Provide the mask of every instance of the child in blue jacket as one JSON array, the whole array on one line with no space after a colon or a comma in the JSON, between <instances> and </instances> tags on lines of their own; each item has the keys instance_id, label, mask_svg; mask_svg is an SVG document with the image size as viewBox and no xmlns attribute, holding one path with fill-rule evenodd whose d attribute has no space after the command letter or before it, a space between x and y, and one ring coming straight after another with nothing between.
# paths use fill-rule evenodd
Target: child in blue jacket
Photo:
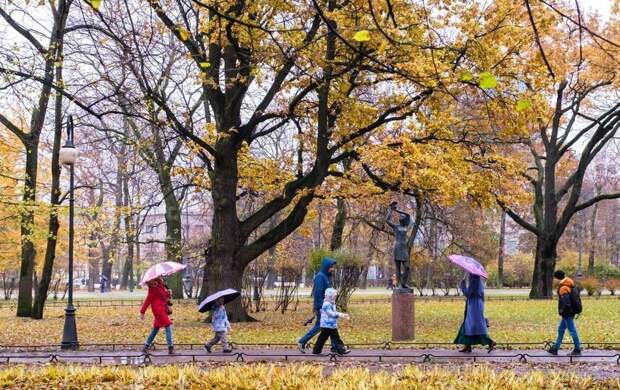
<instances>
[{"instance_id":1,"label":"child in blue jacket","mask_svg":"<svg viewBox=\"0 0 620 390\"><path fill-rule=\"evenodd\" d=\"M337 322L338 318L350 319L349 315L345 313L337 312L335 302L337 290L328 287L325 292L324 302L320 310L320 324L321 332L313 349L313 354L321 354L324 345L328 337L331 338L331 342L337 353L341 355L349 353L340 337L337 327Z\"/></svg>"},{"instance_id":2,"label":"child in blue jacket","mask_svg":"<svg viewBox=\"0 0 620 390\"><path fill-rule=\"evenodd\" d=\"M232 352L228 344L227 335L231 330L231 328L224 305L224 299L220 298L216 303L212 311L212 326L216 336L204 345L207 352L212 353L212 347L220 341L222 344L224 353L228 353Z\"/></svg>"}]
</instances>

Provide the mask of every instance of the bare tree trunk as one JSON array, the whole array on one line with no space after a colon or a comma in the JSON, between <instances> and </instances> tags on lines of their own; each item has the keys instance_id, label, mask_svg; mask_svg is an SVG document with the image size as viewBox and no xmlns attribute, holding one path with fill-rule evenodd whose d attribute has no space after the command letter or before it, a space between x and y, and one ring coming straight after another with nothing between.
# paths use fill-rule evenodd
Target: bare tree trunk
<instances>
[{"instance_id":1,"label":"bare tree trunk","mask_svg":"<svg viewBox=\"0 0 620 390\"><path fill-rule=\"evenodd\" d=\"M506 226L506 212L502 211L501 217L500 230L499 244L498 265L498 286L503 288L504 282L503 272L504 270L505 244Z\"/></svg>"},{"instance_id":2,"label":"bare tree trunk","mask_svg":"<svg viewBox=\"0 0 620 390\"><path fill-rule=\"evenodd\" d=\"M582 269L582 265L583 265L582 261L584 245L585 237L584 226L582 225L582 221L579 221L578 234L578 265L577 272L580 276L581 275Z\"/></svg>"},{"instance_id":3,"label":"bare tree trunk","mask_svg":"<svg viewBox=\"0 0 620 390\"><path fill-rule=\"evenodd\" d=\"M180 206L175 194L169 175L164 175L164 180L162 186L165 204L166 236L165 248L166 247L167 260L171 261L182 262L182 226ZM182 274L178 273L167 279L167 285L171 290L174 298L179 299L183 298Z\"/></svg>"},{"instance_id":4,"label":"bare tree trunk","mask_svg":"<svg viewBox=\"0 0 620 390\"><path fill-rule=\"evenodd\" d=\"M241 292L243 275L246 264L242 264L235 252L240 247L239 238L239 222L236 209L236 193L238 177L237 156L237 150L232 144L232 138L221 138L217 143L219 158L215 160L216 166L213 172L212 185L213 213L212 235L210 243L212 249L208 251L207 261L205 265L201 294L201 299L212 293L225 288L233 288ZM247 321L252 320L243 307L241 301L237 299L226 306L231 321Z\"/></svg>"},{"instance_id":5,"label":"bare tree trunk","mask_svg":"<svg viewBox=\"0 0 620 390\"><path fill-rule=\"evenodd\" d=\"M21 253L21 263L19 281L17 317L29 317L32 312L33 274L35 262L36 252L32 238L34 226L34 210L33 208L36 197L36 183L38 163L38 136L35 141L31 141L30 136L26 145L26 159L23 200L24 206L21 212L21 238L22 242Z\"/></svg>"},{"instance_id":6,"label":"bare tree trunk","mask_svg":"<svg viewBox=\"0 0 620 390\"><path fill-rule=\"evenodd\" d=\"M140 240L136 238L135 243L135 263L137 270L141 269L139 268L141 264L141 249ZM138 282L141 278L141 275L138 271L135 276L135 277ZM138 227L136 226L138 226L137 220L134 226ZM136 230L136 237L140 237L139 236ZM135 217L139 219L139 216Z\"/></svg>"},{"instance_id":7,"label":"bare tree trunk","mask_svg":"<svg viewBox=\"0 0 620 390\"><path fill-rule=\"evenodd\" d=\"M533 281L530 293L530 298L553 298L553 272L554 272L557 259L557 243L550 239L546 240L537 238L537 245L535 261L535 265L533 273Z\"/></svg>"},{"instance_id":8,"label":"bare tree trunk","mask_svg":"<svg viewBox=\"0 0 620 390\"><path fill-rule=\"evenodd\" d=\"M88 292L95 292L95 284L99 279L99 257L96 251L97 243L93 239L91 234L90 241L88 245L88 254L89 258L88 263L88 270L89 274L88 285Z\"/></svg>"},{"instance_id":9,"label":"bare tree trunk","mask_svg":"<svg viewBox=\"0 0 620 390\"><path fill-rule=\"evenodd\" d=\"M596 220L599 206L599 202L594 205L590 221L589 244L589 249L588 266L587 273L590 275L594 274L595 252L596 250L595 245L595 241L597 236L596 229Z\"/></svg>"},{"instance_id":10,"label":"bare tree trunk","mask_svg":"<svg viewBox=\"0 0 620 390\"><path fill-rule=\"evenodd\" d=\"M133 292L134 282L134 271L133 267L134 247L134 235L133 218L131 210L130 194L128 180L129 182L129 178L126 174L123 181L123 203L125 210L124 220L127 255L123 266L123 270L121 278L121 289L128 289Z\"/></svg>"},{"instance_id":11,"label":"bare tree trunk","mask_svg":"<svg viewBox=\"0 0 620 390\"><path fill-rule=\"evenodd\" d=\"M43 319L44 306L48 295L48 291L52 276L57 244L59 226L58 211L58 206L60 202L60 178L61 170L59 162L59 154L61 145L62 131L62 94L56 94L55 101L55 116L54 137L52 153L51 169L52 181L51 185L50 202L51 208L49 216L47 243L44 262L40 280L36 289L36 293L31 315L33 319ZM62 65L56 67L55 78L57 83L62 83ZM58 50L58 55L62 57L62 41Z\"/></svg>"},{"instance_id":12,"label":"bare tree trunk","mask_svg":"<svg viewBox=\"0 0 620 390\"><path fill-rule=\"evenodd\" d=\"M102 262L102 268L101 275L107 278L107 289L109 290L111 285L112 271L112 266L111 255L110 251L111 245L106 245L101 242Z\"/></svg>"},{"instance_id":13,"label":"bare tree trunk","mask_svg":"<svg viewBox=\"0 0 620 390\"><path fill-rule=\"evenodd\" d=\"M330 249L333 251L338 249L342 246L343 236L347 215L346 201L342 198L338 197L336 201L337 207L337 212L334 223L330 244Z\"/></svg>"},{"instance_id":14,"label":"bare tree trunk","mask_svg":"<svg viewBox=\"0 0 620 390\"><path fill-rule=\"evenodd\" d=\"M267 274L265 284L266 289L273 289L275 286L275 282L277 277L276 272L273 266L275 263L276 249L276 245L273 245L268 251L269 256L271 260L268 264L267 269ZM269 229L273 229L277 224L277 217L275 214L269 221Z\"/></svg>"}]
</instances>

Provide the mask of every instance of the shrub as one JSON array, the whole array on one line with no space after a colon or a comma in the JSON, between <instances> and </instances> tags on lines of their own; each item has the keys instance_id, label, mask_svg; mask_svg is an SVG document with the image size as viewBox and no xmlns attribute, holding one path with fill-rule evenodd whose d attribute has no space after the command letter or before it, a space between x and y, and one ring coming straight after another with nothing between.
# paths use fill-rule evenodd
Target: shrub
<instances>
[{"instance_id":1,"label":"shrub","mask_svg":"<svg viewBox=\"0 0 620 390\"><path fill-rule=\"evenodd\" d=\"M597 278L591 277L586 277L580 281L581 288L586 290L587 294L591 296L595 294L600 294L600 293L602 289L601 283Z\"/></svg>"},{"instance_id":2,"label":"shrub","mask_svg":"<svg viewBox=\"0 0 620 390\"><path fill-rule=\"evenodd\" d=\"M534 259L533 254L529 253L519 252L506 258L504 264L504 286L516 288L529 286L531 283L531 279L533 271Z\"/></svg>"},{"instance_id":3,"label":"shrub","mask_svg":"<svg viewBox=\"0 0 620 390\"><path fill-rule=\"evenodd\" d=\"M610 278L605 281L604 286L610 291L611 295L615 295L616 290L620 290L620 278Z\"/></svg>"},{"instance_id":4,"label":"shrub","mask_svg":"<svg viewBox=\"0 0 620 390\"><path fill-rule=\"evenodd\" d=\"M609 279L620 278L620 268L614 265L603 263L595 264L594 271L594 276L600 279Z\"/></svg>"},{"instance_id":5,"label":"shrub","mask_svg":"<svg viewBox=\"0 0 620 390\"><path fill-rule=\"evenodd\" d=\"M349 301L352 294L357 288L366 265L364 259L354 251L348 248L341 248L334 252L322 248L311 251L310 255L310 267L314 272L318 272L323 258L330 257L336 260L336 265L334 273L332 276L333 285L338 291L336 302L338 308L343 311L347 311Z\"/></svg>"},{"instance_id":6,"label":"shrub","mask_svg":"<svg viewBox=\"0 0 620 390\"><path fill-rule=\"evenodd\" d=\"M397 372L360 367L324 367L314 364L299 364L284 365L259 363L254 365L243 365L216 367L181 366L133 367L106 367L67 365L35 366L10 366L0 372L0 388L95 388L99 389L134 388L149 388L172 389L178 388L237 389L337 389L344 390L365 388L372 389L418 389L431 388L500 389L507 388L516 390L527 389L538 389L587 388L608 389L617 388L618 382L616 378L602 380L567 372L497 370L492 367L481 366L448 368L444 367L422 367L415 365L406 365Z\"/></svg>"},{"instance_id":7,"label":"shrub","mask_svg":"<svg viewBox=\"0 0 620 390\"><path fill-rule=\"evenodd\" d=\"M320 270L322 260L326 257L333 257L333 253L326 249L322 248L318 248L310 252L310 260L309 258L310 263L309 265L311 270L316 273Z\"/></svg>"}]
</instances>

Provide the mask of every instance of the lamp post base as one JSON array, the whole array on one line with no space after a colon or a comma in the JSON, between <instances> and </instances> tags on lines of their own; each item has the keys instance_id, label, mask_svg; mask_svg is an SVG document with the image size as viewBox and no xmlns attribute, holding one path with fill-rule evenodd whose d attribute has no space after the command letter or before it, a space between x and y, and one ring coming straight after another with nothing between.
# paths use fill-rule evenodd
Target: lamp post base
<instances>
[{"instance_id":1,"label":"lamp post base","mask_svg":"<svg viewBox=\"0 0 620 390\"><path fill-rule=\"evenodd\" d=\"M66 350L75 350L79 348L76 323L75 314L76 309L71 304L66 307L65 312L65 317L63 333L63 337L61 345L61 349Z\"/></svg>"}]
</instances>

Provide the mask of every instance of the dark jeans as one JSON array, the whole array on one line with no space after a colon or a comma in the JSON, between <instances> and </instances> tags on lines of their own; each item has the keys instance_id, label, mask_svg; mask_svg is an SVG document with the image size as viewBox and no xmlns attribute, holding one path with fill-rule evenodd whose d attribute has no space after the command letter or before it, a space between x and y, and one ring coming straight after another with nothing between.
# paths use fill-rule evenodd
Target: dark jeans
<instances>
[{"instance_id":1,"label":"dark jeans","mask_svg":"<svg viewBox=\"0 0 620 390\"><path fill-rule=\"evenodd\" d=\"M338 329L326 328L320 328L321 332L318 337L317 341L313 349L313 354L320 354L326 341L327 341L328 336L331 340L332 346L338 353L343 353L346 349L342 340L339 335Z\"/></svg>"},{"instance_id":2,"label":"dark jeans","mask_svg":"<svg viewBox=\"0 0 620 390\"><path fill-rule=\"evenodd\" d=\"M306 345L310 340L314 336L321 331L320 324L320 311L317 311L316 315L316 319L314 324L311 329L309 329L307 333L303 336L297 341L305 347ZM335 350L336 346L332 340L332 348Z\"/></svg>"}]
</instances>

